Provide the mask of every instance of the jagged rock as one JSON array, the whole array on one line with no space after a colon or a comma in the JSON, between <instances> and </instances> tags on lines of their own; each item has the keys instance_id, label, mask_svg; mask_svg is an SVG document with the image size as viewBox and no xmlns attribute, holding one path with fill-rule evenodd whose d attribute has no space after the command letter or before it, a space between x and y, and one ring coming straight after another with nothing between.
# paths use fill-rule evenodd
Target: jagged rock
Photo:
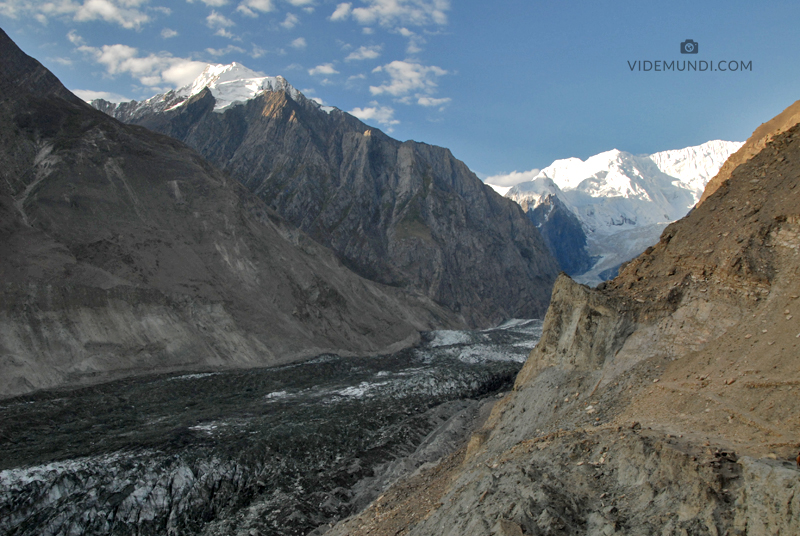
<instances>
[{"instance_id":1,"label":"jagged rock","mask_svg":"<svg viewBox=\"0 0 800 536\"><path fill-rule=\"evenodd\" d=\"M214 94L208 88L193 95L178 106L166 110L160 103L178 98L169 94L140 103L111 104L96 100L92 105L114 116L182 140L244 184L288 220L322 244L334 250L343 263L365 277L389 285L418 290L461 315L472 325L486 327L508 318L542 318L558 268L540 236L517 205L497 195L446 149L412 141L400 142L335 108L323 108L290 87L259 93L239 105L217 110ZM191 93L188 88L176 92L182 95Z\"/></svg>"},{"instance_id":2,"label":"jagged rock","mask_svg":"<svg viewBox=\"0 0 800 536\"><path fill-rule=\"evenodd\" d=\"M800 122L800 100L784 110L781 114L759 126L745 144L732 154L719 171L709 182L698 203L703 202L719 188L722 184L728 180L735 169L757 154L777 135L794 126Z\"/></svg>"}]
</instances>

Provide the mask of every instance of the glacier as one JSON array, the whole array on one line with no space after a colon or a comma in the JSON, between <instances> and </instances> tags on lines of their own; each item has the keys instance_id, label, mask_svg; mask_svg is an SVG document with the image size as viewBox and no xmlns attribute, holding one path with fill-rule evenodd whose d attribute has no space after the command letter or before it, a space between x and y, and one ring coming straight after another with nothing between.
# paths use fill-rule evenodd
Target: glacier
<instances>
[{"instance_id":1,"label":"glacier","mask_svg":"<svg viewBox=\"0 0 800 536\"><path fill-rule=\"evenodd\" d=\"M659 152L649 155L637 155L614 149L590 157L585 160L570 158L558 160L542 170L531 180L513 186L505 195L520 204L529 214L539 206L556 198L577 217L586 236L587 254L596 260L587 272L572 275L575 280L588 285L597 285L620 264L633 258L658 241L660 234L668 224L686 215L700 198L706 185L720 169L725 160L742 146L741 142L713 140L697 146Z\"/></svg>"}]
</instances>

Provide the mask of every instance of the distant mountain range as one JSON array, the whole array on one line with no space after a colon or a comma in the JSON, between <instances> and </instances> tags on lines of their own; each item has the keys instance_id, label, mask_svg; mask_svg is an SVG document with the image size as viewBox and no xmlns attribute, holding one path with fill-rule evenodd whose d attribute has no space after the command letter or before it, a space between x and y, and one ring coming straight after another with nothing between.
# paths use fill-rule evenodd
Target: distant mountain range
<instances>
[{"instance_id":1,"label":"distant mountain range","mask_svg":"<svg viewBox=\"0 0 800 536\"><path fill-rule=\"evenodd\" d=\"M614 149L591 157L584 161L577 158L558 160L542 170L530 181L521 183L509 189L505 196L519 203L537 225L563 270L579 281L590 285L615 276L620 264L631 259L655 243L667 224L686 215L699 199L705 186L718 171L727 158L741 147L743 143L715 140L697 146L645 155L635 155Z\"/></svg>"},{"instance_id":2,"label":"distant mountain range","mask_svg":"<svg viewBox=\"0 0 800 536\"><path fill-rule=\"evenodd\" d=\"M112 103L100 100L91 102L96 108L124 122L140 125L183 141L246 186L280 214L324 246L331 248L346 266L362 276L381 283L420 292L462 316L471 326L488 326L511 317L542 317L559 267L537 230L518 205L494 193L446 149L412 141L399 142L336 108L321 105L303 95L280 77L268 77L235 63L228 65L211 65L191 85L139 102Z\"/></svg>"}]
</instances>

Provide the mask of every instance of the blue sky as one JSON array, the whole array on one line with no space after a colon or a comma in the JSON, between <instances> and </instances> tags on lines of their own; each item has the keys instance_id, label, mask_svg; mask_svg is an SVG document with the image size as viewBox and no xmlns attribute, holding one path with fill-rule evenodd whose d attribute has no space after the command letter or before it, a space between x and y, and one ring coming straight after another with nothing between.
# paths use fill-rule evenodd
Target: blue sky
<instances>
[{"instance_id":1,"label":"blue sky","mask_svg":"<svg viewBox=\"0 0 800 536\"><path fill-rule=\"evenodd\" d=\"M189 82L208 63L238 62L269 75L281 75L308 96L352 113L401 140L412 139L446 147L482 177L546 167L555 159L575 156L583 159L612 148L639 154L696 145L712 139L744 141L754 129L800 97L800 2L579 2L411 0L174 0L0 0L0 26L27 52L53 71L68 87L82 96L97 95L142 99ZM629 64L660 61L750 62L751 71L631 71ZM680 43L689 37L699 44L698 54L680 54Z\"/></svg>"}]
</instances>

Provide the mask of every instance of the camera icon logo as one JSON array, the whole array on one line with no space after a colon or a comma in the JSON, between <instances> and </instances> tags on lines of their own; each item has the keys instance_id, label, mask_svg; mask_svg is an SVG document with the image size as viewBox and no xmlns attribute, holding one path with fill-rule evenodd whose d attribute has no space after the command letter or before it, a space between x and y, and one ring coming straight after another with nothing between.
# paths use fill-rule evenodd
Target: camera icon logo
<instances>
[{"instance_id":1,"label":"camera icon logo","mask_svg":"<svg viewBox=\"0 0 800 536\"><path fill-rule=\"evenodd\" d=\"M697 54L699 47L698 43L691 39L687 39L680 44L680 52L683 54Z\"/></svg>"}]
</instances>

